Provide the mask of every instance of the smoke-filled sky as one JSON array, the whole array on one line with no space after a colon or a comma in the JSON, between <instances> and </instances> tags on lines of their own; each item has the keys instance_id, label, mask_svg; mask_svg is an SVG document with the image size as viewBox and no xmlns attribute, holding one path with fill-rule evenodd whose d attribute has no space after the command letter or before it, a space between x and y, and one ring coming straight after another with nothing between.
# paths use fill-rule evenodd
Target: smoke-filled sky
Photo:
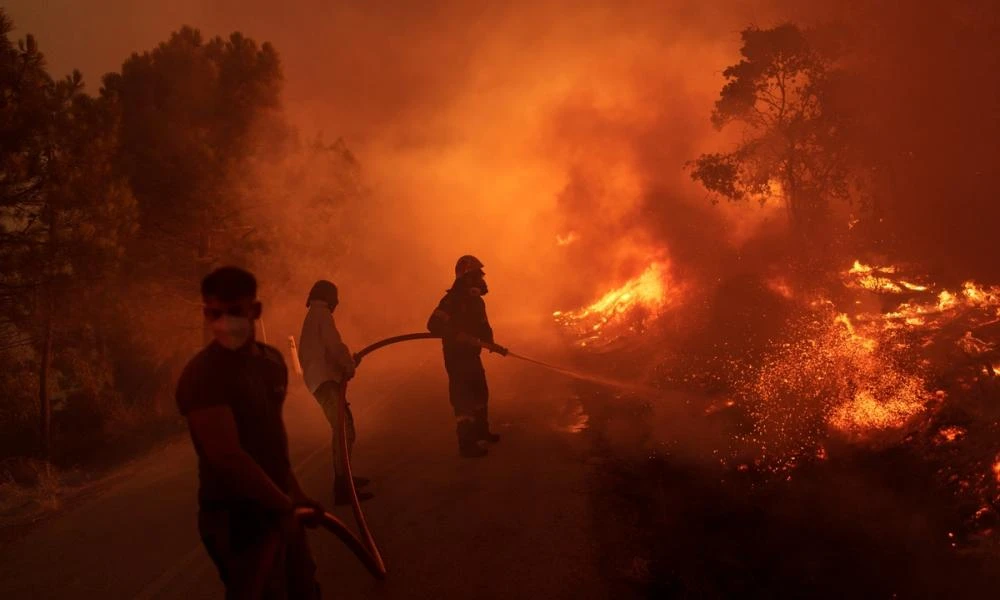
<instances>
[{"instance_id":1,"label":"smoke-filled sky","mask_svg":"<svg viewBox=\"0 0 1000 600\"><path fill-rule=\"evenodd\" d=\"M546 96L573 86L582 78L598 83L613 70L625 75L639 62L670 64L681 58L692 67L688 79L696 81L716 76L737 47L737 31L750 23L766 24L774 18L764 7L774 2L716 2L700 8L689 2L517 2L488 7L483 3L448 0L381 3L298 0L292 3L255 0L179 0L154 6L122 0L15 0L5 3L21 33L36 33L56 74L79 67L95 85L100 74L117 69L129 53L150 48L184 23L213 35L239 30L254 38L274 42L285 61L290 105L309 108L310 125L332 129L355 142L392 132L399 144L445 143L453 136L472 138L443 126L460 106L485 121L524 116L505 102L517 93L529 112ZM647 52L681 46L685 56L641 56Z\"/></svg>"},{"instance_id":2,"label":"smoke-filled sky","mask_svg":"<svg viewBox=\"0 0 1000 600\"><path fill-rule=\"evenodd\" d=\"M546 2L486 4L456 1L375 3L308 0L293 2L180 0L151 6L117 0L87 2L20 0L7 4L20 34L35 33L55 75L81 68L94 91L101 73L117 69L129 53L150 48L184 23L213 35L239 31L277 46L286 68L286 110L303 133L323 131L329 140L342 135L359 156L369 183L389 208L381 248L396 256L395 270L417 276L409 285L434 297L450 283L449 270L456 256L468 252L480 254L492 276L496 303L522 301L525 289L555 305L550 290L570 288L572 301L584 301L608 284L607 278L632 276L646 266L647 241L625 239L640 235L636 210L652 186L675 195L700 194L681 169L712 133L707 119L721 83L721 70L737 56L738 31L750 23L770 24L775 18L763 2L689 3L608 3ZM597 273L583 273L566 287L566 270L585 266L556 244L556 235L572 233Z\"/></svg>"},{"instance_id":3,"label":"smoke-filled sky","mask_svg":"<svg viewBox=\"0 0 1000 600\"><path fill-rule=\"evenodd\" d=\"M666 253L685 277L715 263L721 246L740 245L759 226L781 219L781 212L711 205L683 170L684 162L705 151L723 147L725 139L711 128L708 117L723 81L721 70L738 60L739 31L749 25L770 26L789 20L806 24L826 16L817 7L781 0L694 2L684 0L623 2L548 1L491 3L455 0L379 2L224 0L177 0L157 4L110 0L15 0L5 3L19 35L35 33L55 75L80 67L94 92L100 73L117 69L130 52L149 49L185 23L201 29L207 35L225 35L235 30L275 45L284 61L288 115L307 137L321 130L329 140L342 136L359 157L368 183L379 199L381 228L366 252L376 255L382 272L351 273L350 264L331 267L336 278L347 281L383 280L388 300L419 307L405 319L415 321L450 283L450 270L457 255L474 252L487 263L494 314L535 318L551 309L582 303ZM870 32L893 38L886 24L912 25L910 33L932 26L915 9L872 10L868 2L828 3L834 16L871 23L865 43L876 46ZM886 55L908 46L886 42Z\"/></svg>"}]
</instances>

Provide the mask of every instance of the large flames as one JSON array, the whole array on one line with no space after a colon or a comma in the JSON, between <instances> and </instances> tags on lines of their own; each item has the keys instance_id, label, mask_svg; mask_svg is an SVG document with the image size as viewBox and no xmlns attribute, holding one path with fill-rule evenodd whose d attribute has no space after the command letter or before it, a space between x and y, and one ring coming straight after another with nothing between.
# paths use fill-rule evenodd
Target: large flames
<instances>
[{"instance_id":1,"label":"large flames","mask_svg":"<svg viewBox=\"0 0 1000 600\"><path fill-rule=\"evenodd\" d=\"M882 310L865 310L857 307L871 305L859 297L843 311L828 299L809 300L805 318L791 326L791 339L784 341L766 358L747 387L750 396L758 400L755 411L764 439L773 440L776 435L790 435L800 442L807 431L819 439L829 429L859 440L893 430L902 430L946 394L931 384L942 363L979 363L985 376L995 377L994 345L976 336L976 331L1000 322L1000 288L982 286L966 281L959 289L943 289L921 277L905 276L897 266L870 266L857 261L842 274L846 288L882 297Z\"/></svg>"},{"instance_id":2,"label":"large flames","mask_svg":"<svg viewBox=\"0 0 1000 600\"><path fill-rule=\"evenodd\" d=\"M858 299L844 308L825 298L796 293L786 279L768 279L767 287L788 301L801 302L800 316L788 324L789 337L775 340L771 352L738 370L746 375L735 383L752 402L762 429L771 428L772 413L780 413L779 423L774 429L799 437L804 431L785 422L793 418L819 434L827 428L857 438L904 427L944 394L928 383L932 352L958 354L965 360L982 363L983 373L993 378L1000 368L994 345L977 337L975 331L1000 323L1000 287L985 287L970 281L955 289L940 288L921 276L907 276L897 266L873 266L857 261L841 274L845 287L858 293L873 294L884 299L881 311L857 308L872 305ZM582 309L554 313L555 320L576 335L579 346L591 347L643 332L659 316L675 304L680 286L668 280L665 263L655 261L642 273ZM800 413L789 409L790 405L806 407Z\"/></svg>"},{"instance_id":3,"label":"large flames","mask_svg":"<svg viewBox=\"0 0 1000 600\"><path fill-rule=\"evenodd\" d=\"M671 289L667 277L666 265L662 262L654 262L647 267L644 272L619 287L608 292L587 307L571 311L557 311L553 315L557 322L576 335L580 346L584 347L610 343L624 336L641 332L672 303Z\"/></svg>"},{"instance_id":4,"label":"large flames","mask_svg":"<svg viewBox=\"0 0 1000 600\"><path fill-rule=\"evenodd\" d=\"M907 297L886 313L863 316L881 322L884 328L907 330L918 332L924 327L924 333L934 331L948 325L963 325L974 328L979 328L1000 322L1000 287L985 287L968 280L958 289L940 289L930 283L914 283L900 276L896 267L874 267L855 261L854 266L844 275L847 286L886 295Z\"/></svg>"},{"instance_id":5,"label":"large flames","mask_svg":"<svg viewBox=\"0 0 1000 600\"><path fill-rule=\"evenodd\" d=\"M780 343L747 372L745 379L736 382L737 390L753 419L753 431L747 438L763 453L762 460L770 466L797 464L803 458L817 455L831 433L854 441L887 435L902 428L923 412L934 396L928 389L922 373L899 356L899 348L889 343L878 328L854 322L847 314L839 312L830 301L813 301L806 314L791 324L792 337Z\"/></svg>"},{"instance_id":6,"label":"large flames","mask_svg":"<svg viewBox=\"0 0 1000 600\"><path fill-rule=\"evenodd\" d=\"M926 286L893 277L897 272L897 268L892 266L886 267L875 267L863 264L859 261L855 261L852 267L848 270L847 274L854 277L855 284L864 289L875 292L881 292L902 293L906 291L922 292L927 290Z\"/></svg>"},{"instance_id":7,"label":"large flames","mask_svg":"<svg viewBox=\"0 0 1000 600\"><path fill-rule=\"evenodd\" d=\"M953 458L959 448L964 458L941 467L940 474L964 501L981 503L971 519L971 531L986 532L1000 505L1000 457L996 441L1000 426L1000 409L990 399L1000 396L1000 353L994 340L1000 339L1000 289L969 281L957 286L940 286L927 277L896 266L875 266L857 261L840 273L841 288L799 289L789 277L762 278L761 285L788 308L782 330L750 356L738 356L718 347L708 355L678 361L674 353L663 359L663 385L697 386L701 380L713 382L712 393L728 399L723 410L745 415L749 425L732 431L728 458L722 462L744 472L750 468L782 475L806 462L828 460L828 449L845 443L853 445L920 444ZM555 313L556 320L575 335L580 346L590 348L644 333L667 309L679 309L685 294L668 278L665 264L653 263L646 271L581 309ZM968 407L983 398L976 409Z\"/></svg>"}]
</instances>

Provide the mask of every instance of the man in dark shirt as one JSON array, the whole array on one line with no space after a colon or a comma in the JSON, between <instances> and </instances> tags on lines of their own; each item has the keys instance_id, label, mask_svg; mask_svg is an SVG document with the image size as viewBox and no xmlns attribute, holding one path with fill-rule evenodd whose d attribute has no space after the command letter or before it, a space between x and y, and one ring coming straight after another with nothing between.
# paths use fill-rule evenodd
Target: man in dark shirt
<instances>
[{"instance_id":1,"label":"man in dark shirt","mask_svg":"<svg viewBox=\"0 0 1000 600\"><path fill-rule=\"evenodd\" d=\"M465 255L458 260L455 270L455 281L430 317L427 326L431 333L442 336L444 360L449 379L449 397L456 417L459 448L462 457L472 458L485 456L488 452L479 442L499 442L499 435L490 432L488 417L488 386L480 355L482 347L506 356L507 349L495 344L493 332L488 320L483 296L488 292L482 262L473 256Z\"/></svg>"},{"instance_id":2,"label":"man in dark shirt","mask_svg":"<svg viewBox=\"0 0 1000 600\"><path fill-rule=\"evenodd\" d=\"M217 567L229 598L319 598L315 569L302 525L293 512L295 506L322 508L304 495L289 462L287 435L281 414L289 376L283 358L277 350L254 340L254 323L261 315L261 304L256 298L257 282L251 273L232 267L223 267L209 274L202 282L205 321L213 333L213 341L189 362L178 381L177 401L180 412L186 418L199 461L199 531L205 547Z\"/></svg>"}]
</instances>

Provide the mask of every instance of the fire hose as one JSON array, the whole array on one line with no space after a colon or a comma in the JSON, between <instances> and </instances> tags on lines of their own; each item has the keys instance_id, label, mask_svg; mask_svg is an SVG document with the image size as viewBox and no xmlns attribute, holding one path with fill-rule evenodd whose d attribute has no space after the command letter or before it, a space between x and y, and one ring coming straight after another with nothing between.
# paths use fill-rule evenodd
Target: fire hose
<instances>
[{"instance_id":1,"label":"fire hose","mask_svg":"<svg viewBox=\"0 0 1000 600\"><path fill-rule=\"evenodd\" d=\"M349 548L376 579L383 580L387 577L387 569L379 548L372 534L358 497L353 477L348 447L346 421L347 399L347 380L341 383L337 409L339 423L336 442L339 447L339 454L343 468L342 473L346 481L353 513L360 535L351 531L345 523L329 512L324 512L318 516L315 508L303 507L296 509L298 516L305 518L318 518L318 524L334 534Z\"/></svg>"},{"instance_id":2,"label":"fire hose","mask_svg":"<svg viewBox=\"0 0 1000 600\"><path fill-rule=\"evenodd\" d=\"M339 425L336 442L339 447L343 470L343 475L346 479L352 510L360 535L356 534L341 520L329 512L318 514L316 509L309 507L300 507L296 509L296 515L303 519L317 519L317 524L337 536L355 555L376 579L383 580L388 576L385 562L368 524L358 496L353 477L348 448L346 422L347 392L347 380L341 383L338 407L338 415ZM415 333L388 338L369 345L354 355L355 364L359 363L364 356L386 346L401 342L422 339L440 338L430 333ZM294 338L290 338L294 360L298 363L297 350L294 345Z\"/></svg>"},{"instance_id":3,"label":"fire hose","mask_svg":"<svg viewBox=\"0 0 1000 600\"><path fill-rule=\"evenodd\" d=\"M338 407L339 428L336 442L339 446L344 476L347 482L352 509L360 536L351 531L345 523L329 512L318 514L315 508L301 507L296 509L296 514L302 518L318 519L318 525L332 532L353 552L376 579L384 580L388 572L383 558L368 524L358 496L353 478L348 448L346 422L347 396L347 380L341 383ZM390 345L403 342L424 339L441 339L439 335L421 332L390 337L369 345L353 355L355 364L359 364L364 356ZM616 383L609 380L601 380L505 350L502 355L520 359L571 377L587 379L601 383ZM298 359L293 337L290 341L296 366ZM491 349L490 345L480 342L481 347Z\"/></svg>"}]
</instances>

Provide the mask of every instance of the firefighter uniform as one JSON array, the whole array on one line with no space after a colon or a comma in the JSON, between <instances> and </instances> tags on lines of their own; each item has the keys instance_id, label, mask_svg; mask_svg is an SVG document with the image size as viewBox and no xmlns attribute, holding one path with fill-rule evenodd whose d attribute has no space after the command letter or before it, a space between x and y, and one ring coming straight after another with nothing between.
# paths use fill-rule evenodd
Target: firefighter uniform
<instances>
[{"instance_id":1,"label":"firefighter uniform","mask_svg":"<svg viewBox=\"0 0 1000 600\"><path fill-rule=\"evenodd\" d=\"M482 294L485 285L479 277L465 277L460 272L452 288L448 290L428 321L427 328L433 334L442 336L444 361L449 380L449 398L455 414L457 434L460 449L464 455L483 455L484 451L477 450L479 441L498 441L499 437L490 432L488 412L489 392L481 356L483 345L505 351L495 344L493 331L489 323ZM475 270L481 274L481 262Z\"/></svg>"}]
</instances>

